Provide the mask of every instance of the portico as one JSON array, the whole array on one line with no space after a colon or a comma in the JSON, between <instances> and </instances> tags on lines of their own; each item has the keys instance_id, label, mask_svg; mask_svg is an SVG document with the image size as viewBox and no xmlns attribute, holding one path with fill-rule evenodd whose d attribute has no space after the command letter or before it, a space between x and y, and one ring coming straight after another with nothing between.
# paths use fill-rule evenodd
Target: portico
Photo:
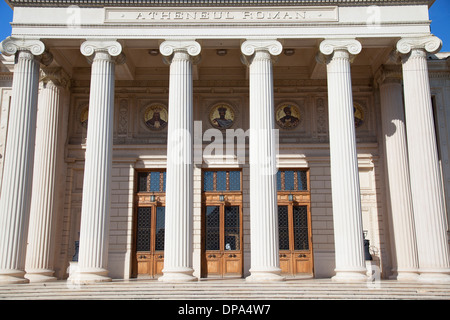
<instances>
[{"instance_id":1,"label":"portico","mask_svg":"<svg viewBox=\"0 0 450 320\"><path fill-rule=\"evenodd\" d=\"M282 281L291 276L324 277L343 282L368 281L364 254L364 232L370 237L374 265L386 279L450 282L450 274L445 184L448 170L439 160L426 55L438 52L442 42L429 32L428 0L391 6L380 0L361 5L351 0L343 7L338 0L325 6L302 0L288 6L280 1L261 1L258 7L245 2L218 6L212 1L199 1L198 7L186 7L173 0L158 6L149 0L133 7L126 1L111 7L95 0L95 6L58 4L50 8L40 2L9 1L16 9L12 36L2 42L2 52L15 58L0 200L0 283L17 283L70 278L74 284L143 276L144 264L163 282L197 281L212 262L222 266L220 276L237 275L253 282ZM314 267L305 273L287 274L280 264L281 214L278 198L293 207L286 221L290 241L310 241L295 254ZM67 271L77 240L80 244L77 271ZM215 251L231 259L206 259ZM376 4L377 20L367 6ZM239 134L246 132L250 135L239 143ZM39 67L43 71L39 91Z\"/></svg>"}]
</instances>

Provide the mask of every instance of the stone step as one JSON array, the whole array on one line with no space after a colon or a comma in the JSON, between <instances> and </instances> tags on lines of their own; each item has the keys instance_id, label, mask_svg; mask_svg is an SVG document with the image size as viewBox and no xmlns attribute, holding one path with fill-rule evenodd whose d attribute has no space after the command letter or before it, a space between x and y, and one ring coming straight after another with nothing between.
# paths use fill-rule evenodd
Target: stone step
<instances>
[{"instance_id":1,"label":"stone step","mask_svg":"<svg viewBox=\"0 0 450 320\"><path fill-rule=\"evenodd\" d=\"M167 300L202 299L253 300L320 299L434 299L450 299L450 285L440 284L429 284L407 283L392 281L382 281L375 283L335 283L329 280L305 280L263 284L259 283L246 283L244 279L230 281L230 280L201 281L190 283L179 283L175 284L163 283L153 280L147 280L115 281L107 283L101 283L86 285L73 285L65 281L59 281L42 284L37 283L10 285L0 285L0 300L50 300L54 299L63 300L84 299L82 300L99 299L117 300L122 299L156 299Z\"/></svg>"}]
</instances>

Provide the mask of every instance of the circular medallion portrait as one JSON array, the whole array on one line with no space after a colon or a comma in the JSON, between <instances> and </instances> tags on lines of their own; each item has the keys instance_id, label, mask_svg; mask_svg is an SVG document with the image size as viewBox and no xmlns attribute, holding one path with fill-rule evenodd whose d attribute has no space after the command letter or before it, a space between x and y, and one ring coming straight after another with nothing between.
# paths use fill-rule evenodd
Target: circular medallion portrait
<instances>
[{"instance_id":1,"label":"circular medallion portrait","mask_svg":"<svg viewBox=\"0 0 450 320\"><path fill-rule=\"evenodd\" d=\"M235 115L233 110L229 105L225 104L216 104L211 110L209 115L209 119L214 128L221 129L225 129L230 128L233 124L235 119Z\"/></svg>"},{"instance_id":2,"label":"circular medallion portrait","mask_svg":"<svg viewBox=\"0 0 450 320\"><path fill-rule=\"evenodd\" d=\"M82 109L80 115L80 121L81 125L85 128L87 128L88 122L88 115L89 111L88 107L86 107Z\"/></svg>"},{"instance_id":3,"label":"circular medallion portrait","mask_svg":"<svg viewBox=\"0 0 450 320\"><path fill-rule=\"evenodd\" d=\"M147 107L144 113L144 121L148 128L152 129L153 130L159 130L163 129L167 126L168 120L168 114L167 109L165 106L161 105L152 105L148 107Z\"/></svg>"},{"instance_id":4,"label":"circular medallion portrait","mask_svg":"<svg viewBox=\"0 0 450 320\"><path fill-rule=\"evenodd\" d=\"M357 103L354 103L354 115L355 127L357 128L361 126L364 122L365 119L363 107Z\"/></svg>"},{"instance_id":5,"label":"circular medallion portrait","mask_svg":"<svg viewBox=\"0 0 450 320\"><path fill-rule=\"evenodd\" d=\"M281 128L286 129L293 129L297 127L301 121L301 116L300 111L298 106L291 104L283 104L279 106L278 106L276 110L275 115L276 122Z\"/></svg>"}]
</instances>

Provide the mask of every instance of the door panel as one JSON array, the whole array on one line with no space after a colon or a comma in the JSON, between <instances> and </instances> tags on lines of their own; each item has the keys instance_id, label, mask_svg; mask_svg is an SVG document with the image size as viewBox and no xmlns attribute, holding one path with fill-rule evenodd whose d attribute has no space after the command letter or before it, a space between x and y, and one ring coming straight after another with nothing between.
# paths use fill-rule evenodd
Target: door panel
<instances>
[{"instance_id":1,"label":"door panel","mask_svg":"<svg viewBox=\"0 0 450 320\"><path fill-rule=\"evenodd\" d=\"M213 277L242 276L242 267L241 220L241 206L234 206L216 205L214 206L205 206L204 211L204 219L205 223L204 234L204 256L206 272L204 276Z\"/></svg>"},{"instance_id":2,"label":"door panel","mask_svg":"<svg viewBox=\"0 0 450 320\"><path fill-rule=\"evenodd\" d=\"M304 273L313 274L313 266L311 244L311 237L309 209L308 205L295 205L293 201L285 205L282 204L278 206L279 241L280 268L283 274L294 275Z\"/></svg>"},{"instance_id":3,"label":"door panel","mask_svg":"<svg viewBox=\"0 0 450 320\"><path fill-rule=\"evenodd\" d=\"M164 243L165 221L165 207L162 207L154 205L149 207L138 207L137 210L136 243L136 271L138 277L153 277L161 275L164 264Z\"/></svg>"}]
</instances>

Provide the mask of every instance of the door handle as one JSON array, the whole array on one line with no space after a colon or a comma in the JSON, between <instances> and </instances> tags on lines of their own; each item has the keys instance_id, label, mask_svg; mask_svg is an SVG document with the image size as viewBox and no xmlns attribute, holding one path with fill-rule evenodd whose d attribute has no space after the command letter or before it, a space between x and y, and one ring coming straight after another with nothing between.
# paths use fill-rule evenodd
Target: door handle
<instances>
[{"instance_id":1,"label":"door handle","mask_svg":"<svg viewBox=\"0 0 450 320\"><path fill-rule=\"evenodd\" d=\"M209 255L208 258L216 258L216 256L214 255Z\"/></svg>"},{"instance_id":2,"label":"door handle","mask_svg":"<svg viewBox=\"0 0 450 320\"><path fill-rule=\"evenodd\" d=\"M231 258L234 257L235 259L236 255L234 254L230 254L227 256Z\"/></svg>"}]
</instances>

